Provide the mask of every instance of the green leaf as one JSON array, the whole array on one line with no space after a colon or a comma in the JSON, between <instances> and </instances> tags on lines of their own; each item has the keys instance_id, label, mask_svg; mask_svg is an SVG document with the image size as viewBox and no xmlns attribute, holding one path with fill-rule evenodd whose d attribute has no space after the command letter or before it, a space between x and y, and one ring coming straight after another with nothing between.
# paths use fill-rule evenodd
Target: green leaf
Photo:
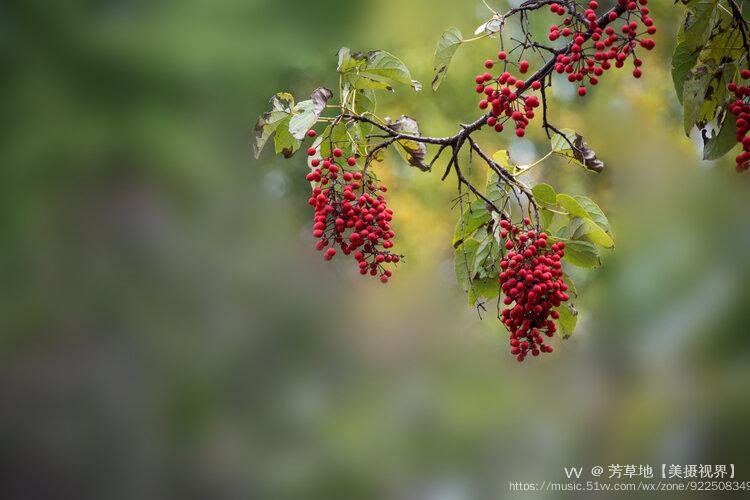
<instances>
[{"instance_id":1,"label":"green leaf","mask_svg":"<svg viewBox=\"0 0 750 500\"><path fill-rule=\"evenodd\" d=\"M691 70L697 62L701 49L708 41L718 0L690 0L684 3L687 7L686 14L677 36L677 42L672 59L672 75L674 86L681 103L683 102L684 84Z\"/></svg>"},{"instance_id":2,"label":"green leaf","mask_svg":"<svg viewBox=\"0 0 750 500\"><path fill-rule=\"evenodd\" d=\"M601 266L601 261L596 247L592 242L578 240L562 239L565 243L564 256L565 261L575 266L585 268L595 268Z\"/></svg>"},{"instance_id":3,"label":"green leaf","mask_svg":"<svg viewBox=\"0 0 750 500\"><path fill-rule=\"evenodd\" d=\"M477 250L475 264L473 269L473 273L483 279L492 273L497 275L494 264L497 257L499 257L499 245L494 236L488 233L481 241Z\"/></svg>"},{"instance_id":4,"label":"green leaf","mask_svg":"<svg viewBox=\"0 0 750 500\"><path fill-rule=\"evenodd\" d=\"M572 304L562 304L555 309L560 315L557 321L560 327L560 335L565 339L570 337L575 329L578 317L578 312Z\"/></svg>"},{"instance_id":5,"label":"green leaf","mask_svg":"<svg viewBox=\"0 0 750 500\"><path fill-rule=\"evenodd\" d=\"M259 158L261 151L268 140L274 133L281 122L288 118L288 114L282 111L273 111L271 112L266 112L260 117L255 126L254 158Z\"/></svg>"},{"instance_id":6,"label":"green leaf","mask_svg":"<svg viewBox=\"0 0 750 500\"><path fill-rule=\"evenodd\" d=\"M574 297L578 297L578 292L576 287L572 279L568 274L564 273L563 275L563 279L566 284L567 284L568 288L568 292L570 296Z\"/></svg>"},{"instance_id":7,"label":"green leaf","mask_svg":"<svg viewBox=\"0 0 750 500\"><path fill-rule=\"evenodd\" d=\"M555 213L547 209L540 207L539 211L541 219L541 225L544 230L548 230L554 218Z\"/></svg>"},{"instance_id":8,"label":"green leaf","mask_svg":"<svg viewBox=\"0 0 750 500\"><path fill-rule=\"evenodd\" d=\"M561 193L557 195L557 202L563 209L567 211L570 222L565 236L572 239L577 240L585 239L605 248L611 248L615 245L612 237L608 234L609 230L609 223L606 217L599 207L591 200L583 196L578 196L574 197Z\"/></svg>"},{"instance_id":9,"label":"green leaf","mask_svg":"<svg viewBox=\"0 0 750 500\"><path fill-rule=\"evenodd\" d=\"M294 105L294 98L291 93L284 92L280 92L271 98L272 111L282 111L286 113L290 114Z\"/></svg>"},{"instance_id":10,"label":"green leaf","mask_svg":"<svg viewBox=\"0 0 750 500\"><path fill-rule=\"evenodd\" d=\"M614 247L614 241L603 229L590 219L576 217L571 220L570 229L572 233L572 239L577 240L587 240L595 244L608 249Z\"/></svg>"},{"instance_id":11,"label":"green leaf","mask_svg":"<svg viewBox=\"0 0 750 500\"><path fill-rule=\"evenodd\" d=\"M363 66L366 62L366 58L362 53L358 52L352 53L348 47L342 47L338 52L338 62L337 69L339 73L347 73Z\"/></svg>"},{"instance_id":12,"label":"green leaf","mask_svg":"<svg viewBox=\"0 0 750 500\"><path fill-rule=\"evenodd\" d=\"M294 103L294 99L292 95L281 91L271 98L272 110L262 114L259 118L254 128L255 133L254 152L255 159L257 159L266 143L280 125L290 116Z\"/></svg>"},{"instance_id":13,"label":"green leaf","mask_svg":"<svg viewBox=\"0 0 750 500\"><path fill-rule=\"evenodd\" d=\"M410 72L403 62L388 52L381 50L377 50L367 53L367 65L359 72L360 76L380 81L384 79L403 84L410 85L417 91L421 90L421 84L411 78Z\"/></svg>"},{"instance_id":14,"label":"green leaf","mask_svg":"<svg viewBox=\"0 0 750 500\"><path fill-rule=\"evenodd\" d=\"M589 218L602 228L605 232L610 233L610 227L608 219L601 209L593 200L581 195L575 195L574 199L585 209L588 214Z\"/></svg>"},{"instance_id":15,"label":"green leaf","mask_svg":"<svg viewBox=\"0 0 750 500\"><path fill-rule=\"evenodd\" d=\"M320 146L317 151L317 155L308 159L318 157L319 161L332 155L330 146L329 135L333 133L332 140L335 141L340 140L342 136L345 137L345 124L338 122L332 133L331 125L326 126L323 132L317 137L312 146L316 147Z\"/></svg>"},{"instance_id":16,"label":"green leaf","mask_svg":"<svg viewBox=\"0 0 750 500\"><path fill-rule=\"evenodd\" d=\"M279 123L276 129L274 137L275 152L278 154L281 153L285 158L289 158L294 155L301 145L301 141L294 137L289 130L289 126L291 117L287 117Z\"/></svg>"},{"instance_id":17,"label":"green leaf","mask_svg":"<svg viewBox=\"0 0 750 500\"><path fill-rule=\"evenodd\" d=\"M476 239L469 238L456 248L454 252L454 270L458 285L465 291L469 291L473 277L471 273L473 268L479 243Z\"/></svg>"},{"instance_id":18,"label":"green leaf","mask_svg":"<svg viewBox=\"0 0 750 500\"><path fill-rule=\"evenodd\" d=\"M359 122L346 122L340 121L331 129L330 125L325 128L323 132L319 135L320 142L316 141L315 145L320 145L319 152L321 158L326 158L332 156L331 143L333 143L333 148L337 147L343 150L343 157L353 156L357 156L358 146L363 146L364 141Z\"/></svg>"},{"instance_id":19,"label":"green leaf","mask_svg":"<svg viewBox=\"0 0 750 500\"><path fill-rule=\"evenodd\" d=\"M434 56L434 76L432 82L432 90L436 91L447 73L448 67L455 53L460 46L463 40L462 32L457 28L453 27L443 32L437 44Z\"/></svg>"},{"instance_id":20,"label":"green leaf","mask_svg":"<svg viewBox=\"0 0 750 500\"><path fill-rule=\"evenodd\" d=\"M604 166L603 162L596 157L596 153L591 149L581 135L570 129L561 129L562 135L557 133L552 138L550 142L553 153L562 156L572 163L583 168L599 173L603 170Z\"/></svg>"},{"instance_id":21,"label":"green leaf","mask_svg":"<svg viewBox=\"0 0 750 500\"><path fill-rule=\"evenodd\" d=\"M430 171L430 165L425 162L426 154L426 145L423 143L408 139L399 139L397 142L398 147L396 148L409 165L416 167L423 171ZM419 127L417 121L403 114L400 119L391 124L391 128L397 132L414 136L420 136Z\"/></svg>"},{"instance_id":22,"label":"green leaf","mask_svg":"<svg viewBox=\"0 0 750 500\"><path fill-rule=\"evenodd\" d=\"M676 45L672 58L672 75L674 87L681 105L683 101L684 84L691 70L695 65L698 59L699 51L692 49L684 42Z\"/></svg>"},{"instance_id":23,"label":"green leaf","mask_svg":"<svg viewBox=\"0 0 750 500\"><path fill-rule=\"evenodd\" d=\"M728 66L734 64L744 53L742 38L739 34L728 11L717 8L719 4L718 0L682 0L687 8L683 22L677 35L677 42L672 60L672 75L677 95L683 105L685 104L685 82L695 78L690 75L701 66L707 66L712 74L710 82L705 85L704 100L701 112L697 112L693 103L685 119L685 127L691 126L688 118L694 117L693 123L709 121L715 117L716 108L725 104L726 94L726 84L730 81L736 69ZM700 80L694 84L702 84Z\"/></svg>"},{"instance_id":24,"label":"green leaf","mask_svg":"<svg viewBox=\"0 0 750 500\"><path fill-rule=\"evenodd\" d=\"M293 109L293 115L290 120L289 130L294 137L301 140L305 137L306 132L314 125L317 120L317 116L315 114L314 104L312 100L306 100L297 103Z\"/></svg>"},{"instance_id":25,"label":"green leaf","mask_svg":"<svg viewBox=\"0 0 750 500\"><path fill-rule=\"evenodd\" d=\"M705 129L702 134L704 147L703 156L703 160L714 160L723 156L731 150L737 143L736 136L737 130L736 119L730 112L725 111L723 118L720 123L718 132L715 131L714 134L708 137Z\"/></svg>"},{"instance_id":26,"label":"green leaf","mask_svg":"<svg viewBox=\"0 0 750 500\"><path fill-rule=\"evenodd\" d=\"M472 306L476 305L481 299L487 301L497 297L500 292L500 286L497 278L488 277L483 279L472 281L468 294L469 304Z\"/></svg>"},{"instance_id":27,"label":"green leaf","mask_svg":"<svg viewBox=\"0 0 750 500\"><path fill-rule=\"evenodd\" d=\"M455 246L467 237L472 235L476 230L487 223L491 217L482 200L477 200L470 205L463 213L456 224L454 232L453 245Z\"/></svg>"},{"instance_id":28,"label":"green leaf","mask_svg":"<svg viewBox=\"0 0 750 500\"><path fill-rule=\"evenodd\" d=\"M289 126L290 133L297 139L302 140L305 136L307 132L317 121L320 115L325 108L328 101L333 95L332 91L325 87L318 87L312 94L309 100L303 101L294 106L293 113Z\"/></svg>"},{"instance_id":29,"label":"green leaf","mask_svg":"<svg viewBox=\"0 0 750 500\"><path fill-rule=\"evenodd\" d=\"M371 113L371 114L375 112L377 102L375 92L371 90L364 89L357 92L355 100L355 111L359 114Z\"/></svg>"},{"instance_id":30,"label":"green leaf","mask_svg":"<svg viewBox=\"0 0 750 500\"><path fill-rule=\"evenodd\" d=\"M501 186L497 173L491 170L488 170L485 192L485 196L497 206L500 207L502 201L507 195L505 191Z\"/></svg>"},{"instance_id":31,"label":"green leaf","mask_svg":"<svg viewBox=\"0 0 750 500\"><path fill-rule=\"evenodd\" d=\"M557 194L555 190L550 184L540 183L533 186L531 190L534 196L537 201L549 205L557 205Z\"/></svg>"},{"instance_id":32,"label":"green leaf","mask_svg":"<svg viewBox=\"0 0 750 500\"><path fill-rule=\"evenodd\" d=\"M485 196L499 207L507 196L507 193L503 187L498 175L493 169L488 169L485 191ZM516 168L511 162L510 156L507 150L497 150L492 156L493 161L510 172L515 174Z\"/></svg>"},{"instance_id":33,"label":"green leaf","mask_svg":"<svg viewBox=\"0 0 750 500\"><path fill-rule=\"evenodd\" d=\"M685 129L687 134L694 123L699 129L703 130L708 122L715 120L720 110L727 107L732 97L726 87L733 79L737 71L737 65L731 61L727 61L718 66L713 58L704 61L700 60L689 76L684 88L685 122ZM685 98L690 97L690 102Z\"/></svg>"},{"instance_id":34,"label":"green leaf","mask_svg":"<svg viewBox=\"0 0 750 500\"><path fill-rule=\"evenodd\" d=\"M359 76L354 79L354 88L361 90L384 90L389 92L393 92L393 87L389 84L381 80L365 77L360 74Z\"/></svg>"},{"instance_id":35,"label":"green leaf","mask_svg":"<svg viewBox=\"0 0 750 500\"><path fill-rule=\"evenodd\" d=\"M509 152L506 150L497 150L492 156L492 160L496 163L512 173L515 173L516 167L511 161Z\"/></svg>"},{"instance_id":36,"label":"green leaf","mask_svg":"<svg viewBox=\"0 0 750 500\"><path fill-rule=\"evenodd\" d=\"M376 109L376 104L377 102L375 93L373 90L365 89L357 90L354 98L355 106L355 112L361 115L366 114L374 114ZM369 135L374 128L372 124L364 122L360 122L360 126L363 136Z\"/></svg>"},{"instance_id":37,"label":"green leaf","mask_svg":"<svg viewBox=\"0 0 750 500\"><path fill-rule=\"evenodd\" d=\"M683 0L682 3L685 4L687 9L686 16L680 31L680 35L690 48L697 48L705 44L708 38L713 21L714 14L719 0Z\"/></svg>"},{"instance_id":38,"label":"green leaf","mask_svg":"<svg viewBox=\"0 0 750 500\"><path fill-rule=\"evenodd\" d=\"M683 99L684 113L683 122L685 134L689 136L691 130L700 120L701 112L712 77L713 73L707 65L697 65L688 75L683 88Z\"/></svg>"},{"instance_id":39,"label":"green leaf","mask_svg":"<svg viewBox=\"0 0 750 500\"><path fill-rule=\"evenodd\" d=\"M567 211L570 217L579 217L586 218L588 217L588 213L584 207L574 198L572 196L565 194L561 193L557 195L557 203L563 208Z\"/></svg>"},{"instance_id":40,"label":"green leaf","mask_svg":"<svg viewBox=\"0 0 750 500\"><path fill-rule=\"evenodd\" d=\"M717 67L728 62L733 63L744 54L742 38L730 20L727 19L715 24L711 32L707 43L703 46L698 59L704 62L712 61Z\"/></svg>"}]
</instances>

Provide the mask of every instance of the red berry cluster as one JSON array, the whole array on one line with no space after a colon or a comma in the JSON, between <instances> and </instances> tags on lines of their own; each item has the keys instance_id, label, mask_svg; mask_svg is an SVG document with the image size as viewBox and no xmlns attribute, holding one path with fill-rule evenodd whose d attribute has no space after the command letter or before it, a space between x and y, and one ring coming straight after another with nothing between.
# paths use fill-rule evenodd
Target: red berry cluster
<instances>
[{"instance_id":1,"label":"red berry cluster","mask_svg":"<svg viewBox=\"0 0 750 500\"><path fill-rule=\"evenodd\" d=\"M499 132L503 131L508 120L513 122L516 135L522 138L525 134L525 129L529 122L534 116L534 109L540 105L539 99L535 96L519 96L518 92L525 89L525 81L521 78L516 78L509 71L504 71L496 77L489 72L477 75L475 79L477 93L485 94L479 103L479 108L483 110L491 108L487 124ZM529 62L524 60L517 63L518 71L522 74L527 73L529 68ZM507 62L507 54L502 50L498 55L498 59L505 62L505 66L512 63ZM532 81L531 89L537 90L541 88L541 81ZM492 69L495 63L491 60L487 60L484 64L486 69Z\"/></svg>"},{"instance_id":2,"label":"red berry cluster","mask_svg":"<svg viewBox=\"0 0 750 500\"><path fill-rule=\"evenodd\" d=\"M560 74L567 73L569 82L578 84L578 94L582 96L586 95L586 77L590 85L596 85L600 76L613 65L617 68L623 67L628 57L632 57L634 68L632 74L636 79L642 76L642 60L635 55L638 46L650 51L656 46L653 39L643 37L647 35L653 35L656 31L653 20L649 15L648 0L618 0L618 4L626 9L622 15L624 21L619 34L611 25L603 29L599 26L596 11L599 7L599 1L591 0L582 15L578 11L568 10L562 5L553 2L550 7L552 12L565 17L560 25L555 24L550 27L549 39L553 41L561 37L573 39L573 43L569 54L558 54L554 70ZM615 21L619 16L617 12L611 11L608 18L610 22ZM589 37L594 43L592 48L583 46ZM643 31L638 31L643 25Z\"/></svg>"},{"instance_id":3,"label":"red berry cluster","mask_svg":"<svg viewBox=\"0 0 750 500\"><path fill-rule=\"evenodd\" d=\"M737 142L741 144L743 148L743 152L736 157L736 172L743 172L750 168L750 136L747 135L750 130L750 98L750 86L746 85L738 85L733 82L728 85L728 90L734 93L736 100L729 106L729 110L736 116L737 133L736 138ZM740 72L741 79L745 80L750 79L750 70L745 69Z\"/></svg>"},{"instance_id":4,"label":"red berry cluster","mask_svg":"<svg viewBox=\"0 0 750 500\"><path fill-rule=\"evenodd\" d=\"M305 177L308 181L320 184L313 187L309 203L315 210L313 230L313 236L319 239L315 247L320 251L324 251L324 260L331 260L337 253L335 246L338 245L344 255L352 255L358 263L360 273L364 275L379 276L382 283L387 283L392 274L391 270L385 268L386 264L400 262L401 256L388 251L393 245L392 238L396 235L390 226L394 211L388 208L384 194L387 190L386 186L377 184L375 179L369 173L363 178L362 172L348 170L336 162L343 154L341 149L337 148L332 151L332 157L321 160L314 158L309 162L314 169ZM353 156L346 160L347 167L355 167L358 163ZM310 156L316 155L317 149L312 147L307 150Z\"/></svg>"},{"instance_id":5,"label":"red berry cluster","mask_svg":"<svg viewBox=\"0 0 750 500\"><path fill-rule=\"evenodd\" d=\"M565 242L559 242L549 245L545 233L538 233L530 228L532 222L528 219L523 219L524 230L506 220L501 221L501 237L506 238L505 247L509 251L500 262L499 280L504 297L503 303L508 307L515 302L515 306L506 308L502 312L501 319L510 332L511 352L520 363L530 353L534 356L538 356L540 352L553 352L552 346L544 343L542 334L552 338L557 328L554 319L559 318L559 312L552 309L570 299L566 292L568 288L562 279L563 273L561 259L564 255Z\"/></svg>"}]
</instances>

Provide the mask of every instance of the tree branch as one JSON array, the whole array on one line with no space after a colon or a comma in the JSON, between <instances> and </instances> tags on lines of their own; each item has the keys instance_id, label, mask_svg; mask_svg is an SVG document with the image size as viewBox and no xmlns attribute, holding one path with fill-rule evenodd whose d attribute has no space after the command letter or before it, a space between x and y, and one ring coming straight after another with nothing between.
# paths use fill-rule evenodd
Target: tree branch
<instances>
[{"instance_id":1,"label":"tree branch","mask_svg":"<svg viewBox=\"0 0 750 500\"><path fill-rule=\"evenodd\" d=\"M365 163L367 166L377 152L400 140L414 141L419 143L439 145L440 147L429 163L431 168L448 146L453 150L441 180L446 179L451 170L455 170L459 183L467 186L471 192L484 201L498 213L504 214L493 202L480 193L462 173L459 163L459 154L463 145L468 142L470 146L504 182L512 188L521 192L528 200L538 223L538 208L532 192L509 171L492 160L478 145L470 135L482 128L493 113L488 112L468 124L462 124L460 130L452 136L434 137L402 133L367 116L350 111L342 115L345 119L368 123L385 133L369 137L385 139L368 153ZM563 47L556 49L531 41L528 37L521 45L548 51L552 57L548 60L524 81L524 86L516 92L519 97L529 89L534 81L542 82L553 72L557 56L569 54L575 42L571 41ZM574 0L527 0L520 5L499 16L501 33L506 19L516 14L538 9L553 3L563 4L582 22L588 25L588 21L583 18L576 8ZM544 83L541 89L543 108L543 127L550 138L550 130L564 137L574 150L576 149L567 137L547 121L547 103ZM603 28L610 24L610 15L613 11L618 17L627 10L626 6L618 4L603 14L595 21L598 27ZM748 44L744 21L734 0L730 0L733 9L743 34L744 43ZM581 35L585 41L589 40L594 30L589 29Z\"/></svg>"}]
</instances>

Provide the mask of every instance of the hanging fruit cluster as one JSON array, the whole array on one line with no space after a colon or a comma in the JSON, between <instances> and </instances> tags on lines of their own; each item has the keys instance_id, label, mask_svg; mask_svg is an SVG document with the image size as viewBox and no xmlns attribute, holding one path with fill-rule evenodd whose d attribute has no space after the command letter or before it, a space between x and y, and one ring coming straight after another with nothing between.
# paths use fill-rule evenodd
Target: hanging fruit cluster
<instances>
[{"instance_id":1,"label":"hanging fruit cluster","mask_svg":"<svg viewBox=\"0 0 750 500\"><path fill-rule=\"evenodd\" d=\"M508 307L501 312L501 320L510 332L509 341L512 353L520 363L529 355L537 356L542 352L553 352L552 346L544 343L544 336L552 337L557 330L554 320L559 318L559 311L553 310L570 299L565 292L569 289L564 282L561 259L564 255L565 242L549 243L547 234L530 229L531 221L525 218L522 229L505 220L501 221L501 235L505 240L505 248L510 251L500 262L499 280L504 297L503 302Z\"/></svg>"},{"instance_id":2,"label":"hanging fruit cluster","mask_svg":"<svg viewBox=\"0 0 750 500\"><path fill-rule=\"evenodd\" d=\"M388 208L384 194L387 190L386 186L377 184L374 178L358 170L350 171L358 165L355 157L349 157L346 161L347 170L341 163L342 149L334 148L331 157L322 160L312 159L310 163L314 169L306 176L307 180L315 184L308 202L314 209L313 236L318 239L316 250L323 251L325 260L332 260L337 253L337 246L344 255L352 255L358 264L359 272L364 275L378 276L382 283L387 283L393 272L386 266L400 262L402 256L390 252L395 234L390 225L393 217L393 211ZM319 151L314 147L310 147L307 155L314 156ZM315 136L312 130L307 136Z\"/></svg>"}]
</instances>

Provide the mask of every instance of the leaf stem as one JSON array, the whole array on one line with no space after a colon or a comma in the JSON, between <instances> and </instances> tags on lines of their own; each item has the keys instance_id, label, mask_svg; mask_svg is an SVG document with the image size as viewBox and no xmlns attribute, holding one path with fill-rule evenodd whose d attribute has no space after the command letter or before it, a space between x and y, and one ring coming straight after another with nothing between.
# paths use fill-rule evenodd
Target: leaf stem
<instances>
[{"instance_id":1,"label":"leaf stem","mask_svg":"<svg viewBox=\"0 0 750 500\"><path fill-rule=\"evenodd\" d=\"M484 34L474 37L466 39L461 40L461 43L466 43L475 41L479 40L488 36L489 35L485 32Z\"/></svg>"},{"instance_id":2,"label":"leaf stem","mask_svg":"<svg viewBox=\"0 0 750 500\"><path fill-rule=\"evenodd\" d=\"M526 173L543 162L545 160L551 156L554 152L555 151L551 150L544 156L533 163L529 165L522 169L519 168L516 173L516 175L521 175Z\"/></svg>"}]
</instances>

